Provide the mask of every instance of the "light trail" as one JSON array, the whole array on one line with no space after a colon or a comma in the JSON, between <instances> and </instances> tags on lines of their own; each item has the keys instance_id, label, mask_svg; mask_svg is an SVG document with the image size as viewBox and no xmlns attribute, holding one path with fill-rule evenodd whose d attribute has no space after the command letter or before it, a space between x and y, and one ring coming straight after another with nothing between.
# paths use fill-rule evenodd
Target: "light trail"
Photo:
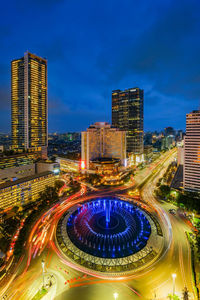
<instances>
[{"instance_id":1,"label":"light trail","mask_svg":"<svg viewBox=\"0 0 200 300\"><path fill-rule=\"evenodd\" d=\"M126 284L122 284L132 291L139 297L141 298L142 297L141 294L140 294L134 289Z\"/></svg>"},{"instance_id":2,"label":"light trail","mask_svg":"<svg viewBox=\"0 0 200 300\"><path fill-rule=\"evenodd\" d=\"M35 260L37 257L37 253L41 255L44 250L49 247L53 250L47 253L46 260L46 267L50 265L54 253L57 255L63 264L68 265L74 269L74 265L70 265L61 255L54 242L56 225L59 219L65 211L69 209L74 205L99 196L99 197L115 193L119 191L124 193L126 191L131 187L135 186L139 183L136 181L133 186L132 182L128 186L113 188L110 190L99 191L88 196L84 196L79 192L59 202L58 206L53 211L51 209L40 217L33 227L30 234L29 239L26 246L28 254L26 266L24 272L19 278L23 279L23 275L27 272L29 267L32 263L34 244L37 239L37 235L40 231L42 234L43 240L38 239L37 243L40 247L39 252L36 253ZM156 275L156 270L155 266L164 266L164 262L171 259L176 247L175 240L172 235L174 231L173 226L170 227L171 223L167 213L156 204L158 203L154 200L153 191L153 187L157 178L161 175L166 167L165 165L173 152L170 152L170 154L166 155L155 164L151 170L150 169L144 172L145 176L138 176L139 181L148 179L148 184L145 183L144 199L148 199L148 206L157 211L157 216L165 223L165 227L169 227L169 233L168 237L172 241L167 245L167 249L164 255L157 261L143 270L139 270L138 273L128 277L123 275L118 279L113 280L108 277L107 278L98 276L93 280L92 278L86 281L95 284L95 282L101 283L120 282L126 282L135 279L142 281L146 278L148 279L150 273ZM179 263L184 269L184 258L180 248L178 252ZM23 294L26 296L27 285L32 283L28 280L26 280L26 285L19 286L19 290L23 290ZM188 251L188 267L191 271L190 251ZM163 280L161 284L156 286L159 288L165 285L169 280ZM163 278L167 278L163 269L162 274ZM46 215L46 225L41 221L44 220ZM45 226L49 226L45 235ZM94 277L96 275L90 272L89 275ZM191 279L192 276L185 278L185 280ZM77 271L83 272L84 270L77 269ZM103 280L95 280L98 277ZM156 172L152 175L150 173L154 171ZM127 284L127 289L131 289L130 288ZM27 274L30 274L32 268Z\"/></svg>"}]
</instances>

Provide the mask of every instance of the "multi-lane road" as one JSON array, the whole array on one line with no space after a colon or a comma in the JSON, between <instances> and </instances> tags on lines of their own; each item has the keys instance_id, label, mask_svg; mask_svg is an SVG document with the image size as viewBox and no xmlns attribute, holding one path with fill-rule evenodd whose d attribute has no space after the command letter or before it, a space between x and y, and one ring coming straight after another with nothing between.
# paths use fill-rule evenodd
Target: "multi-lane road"
<instances>
[{"instance_id":1,"label":"multi-lane road","mask_svg":"<svg viewBox=\"0 0 200 300\"><path fill-rule=\"evenodd\" d=\"M156 182L176 155L175 150L173 150L164 154L150 166L138 172L134 178L134 182L130 182L127 186L97 191L94 191L90 194L80 195L87 191L83 186L81 193L79 192L54 207L42 216L33 227L26 245L26 253L15 267L13 274L9 275L0 290L0 299L31 300L37 292L42 286L44 278L45 285L49 283L52 284L47 295L42 298L45 300L49 300L53 299L58 300L64 299L68 300L98 300L102 299L107 300L114 299L113 293L117 292L119 300L134 299L167 299L167 295L172 292L173 283L171 274L176 273L175 289L180 296L185 285L190 293L190 299L195 299L192 282L190 250L185 231L189 229L177 215L170 215L168 212L170 205L158 203L154 197L153 193ZM128 188L133 187L137 187L144 183L142 190L142 198L149 206L154 207L159 215L165 230L166 240L164 249L158 260L153 264L139 272L134 273L131 277L123 278L123 280L109 280L102 278L98 278L88 274L83 273L70 267L63 256L58 249L55 242L55 229L58 221L63 212L75 203L79 203L90 197L102 196L106 194L114 195L120 193L126 194ZM43 275L41 263L42 258L45 260L45 272Z\"/></svg>"}]
</instances>

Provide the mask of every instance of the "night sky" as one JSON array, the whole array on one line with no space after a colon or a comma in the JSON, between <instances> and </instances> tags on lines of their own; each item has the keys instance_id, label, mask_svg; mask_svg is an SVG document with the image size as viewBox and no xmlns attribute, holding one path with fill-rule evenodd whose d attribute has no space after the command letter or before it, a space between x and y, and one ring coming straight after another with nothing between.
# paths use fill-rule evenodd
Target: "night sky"
<instances>
[{"instance_id":1,"label":"night sky","mask_svg":"<svg viewBox=\"0 0 200 300\"><path fill-rule=\"evenodd\" d=\"M79 131L84 130L92 123L96 121L111 121L111 94L113 89L123 89L137 86L144 89L145 100L144 109L144 131L164 128L168 126L173 126L178 129L185 129L185 114L199 107L200 91L200 0L176 1L159 0L155 1L113 0L46 0L25 1L20 0L12 1L1 1L0 29L0 132L10 132L10 61L15 58L22 57L26 50L48 59L49 132Z\"/></svg>"}]
</instances>

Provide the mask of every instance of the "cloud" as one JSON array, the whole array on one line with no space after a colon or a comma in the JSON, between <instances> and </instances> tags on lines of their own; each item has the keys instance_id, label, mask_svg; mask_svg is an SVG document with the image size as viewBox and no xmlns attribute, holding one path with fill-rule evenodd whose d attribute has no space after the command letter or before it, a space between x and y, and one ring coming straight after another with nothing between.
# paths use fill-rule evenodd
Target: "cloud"
<instances>
[{"instance_id":1,"label":"cloud","mask_svg":"<svg viewBox=\"0 0 200 300\"><path fill-rule=\"evenodd\" d=\"M0 90L0 105L5 105L5 110L9 102L10 58L20 57L28 47L29 51L48 58L49 123L51 127L55 126L63 128L60 120L64 120L66 128L72 125L76 128L85 128L87 122L93 122L94 118L111 120L111 95L112 89L123 89L138 86L144 89L145 95L145 126L163 125L162 119L169 123L174 121L174 117L170 110L177 109L179 116L177 120L177 126L184 126L186 112L196 108L200 92L200 77L199 73L200 57L200 20L199 16L200 4L199 0L182 0L148 1L116 0L96 2L86 1L43 0L29 1L28 5L24 0L15 1L11 0L12 4L3 3L5 13L0 20L0 53ZM7 99L5 103L1 103L2 99Z\"/></svg>"},{"instance_id":2,"label":"cloud","mask_svg":"<svg viewBox=\"0 0 200 300\"><path fill-rule=\"evenodd\" d=\"M198 11L200 7L198 1L182 1L176 1L171 2L166 11L161 13L152 25L135 39L131 35L122 43L117 44L118 50L108 61L104 52L99 56L97 64L108 80L113 82L120 83L124 78L133 74L140 79L141 75L146 82L151 82L153 87L162 93L180 95L186 95L191 99L195 99L200 93L200 87L199 83L200 79L199 73L200 55L199 57L200 47L199 32L200 24ZM187 88L189 84L191 88ZM189 37L192 37L191 42Z\"/></svg>"}]
</instances>

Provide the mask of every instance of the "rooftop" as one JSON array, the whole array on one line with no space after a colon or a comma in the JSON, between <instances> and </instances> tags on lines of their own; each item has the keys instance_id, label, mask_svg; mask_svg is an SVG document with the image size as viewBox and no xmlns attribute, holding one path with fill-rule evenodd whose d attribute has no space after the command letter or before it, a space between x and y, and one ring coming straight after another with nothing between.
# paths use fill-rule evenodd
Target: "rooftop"
<instances>
[{"instance_id":1,"label":"rooftop","mask_svg":"<svg viewBox=\"0 0 200 300\"><path fill-rule=\"evenodd\" d=\"M14 181L8 181L4 183L0 184L0 189L3 189L9 187L14 186L18 184L22 184L21 183L29 181L40 177L45 176L52 174L54 174L53 172L47 171L46 172L38 173L40 174L35 174L30 176L24 177Z\"/></svg>"},{"instance_id":2,"label":"rooftop","mask_svg":"<svg viewBox=\"0 0 200 300\"><path fill-rule=\"evenodd\" d=\"M95 163L110 164L116 163L120 162L120 159L115 158L101 157L99 158L93 159L92 162Z\"/></svg>"}]
</instances>

